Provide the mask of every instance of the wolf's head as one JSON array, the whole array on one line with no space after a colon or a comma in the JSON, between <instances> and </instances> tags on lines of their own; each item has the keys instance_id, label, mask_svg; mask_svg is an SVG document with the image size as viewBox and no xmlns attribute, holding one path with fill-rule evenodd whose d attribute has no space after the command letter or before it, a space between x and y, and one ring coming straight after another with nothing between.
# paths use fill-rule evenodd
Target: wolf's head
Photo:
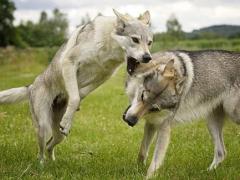
<instances>
[{"instance_id":1,"label":"wolf's head","mask_svg":"<svg viewBox=\"0 0 240 180\"><path fill-rule=\"evenodd\" d=\"M153 35L150 30L150 14L148 10L137 18L134 18L127 14L124 15L120 13L115 10L113 10L117 18L116 28L114 34L113 32L112 36L125 51L126 53L127 59L133 63L148 63L152 58L149 50L152 44L153 39ZM130 66L134 66L134 64L130 64Z\"/></svg>"},{"instance_id":2,"label":"wolf's head","mask_svg":"<svg viewBox=\"0 0 240 180\"><path fill-rule=\"evenodd\" d=\"M149 113L153 111L159 111L163 109L171 110L176 107L177 103L179 102L182 91L185 78L180 76L174 67L174 60L171 60L165 64L162 64L150 73L143 76L135 93L135 97L133 99L132 103L126 110L123 116L124 121L128 123L130 126L134 126L138 121L144 114Z\"/></svg>"}]
</instances>

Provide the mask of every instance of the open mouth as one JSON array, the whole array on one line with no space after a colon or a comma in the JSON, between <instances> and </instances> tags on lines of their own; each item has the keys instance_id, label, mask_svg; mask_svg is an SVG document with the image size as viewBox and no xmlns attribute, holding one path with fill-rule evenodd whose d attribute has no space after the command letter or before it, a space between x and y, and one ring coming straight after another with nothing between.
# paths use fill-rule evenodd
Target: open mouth
<instances>
[{"instance_id":1,"label":"open mouth","mask_svg":"<svg viewBox=\"0 0 240 180\"><path fill-rule=\"evenodd\" d=\"M149 112L160 112L161 110L159 108L153 107L149 109Z\"/></svg>"},{"instance_id":2,"label":"open mouth","mask_svg":"<svg viewBox=\"0 0 240 180\"><path fill-rule=\"evenodd\" d=\"M132 57L127 57L127 73L128 71L129 75L132 75L139 64L141 64L137 61L138 60Z\"/></svg>"}]
</instances>

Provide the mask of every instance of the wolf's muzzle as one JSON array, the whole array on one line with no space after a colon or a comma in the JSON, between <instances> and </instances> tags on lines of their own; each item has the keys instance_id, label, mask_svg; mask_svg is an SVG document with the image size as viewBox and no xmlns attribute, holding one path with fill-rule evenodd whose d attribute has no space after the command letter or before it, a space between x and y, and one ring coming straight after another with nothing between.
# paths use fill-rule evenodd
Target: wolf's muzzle
<instances>
[{"instance_id":1,"label":"wolf's muzzle","mask_svg":"<svg viewBox=\"0 0 240 180\"><path fill-rule=\"evenodd\" d=\"M132 126L136 125L137 121L138 123L138 118L136 116L132 116L126 117L127 112L128 110L131 106L130 104L123 114L123 119L129 126L134 127Z\"/></svg>"},{"instance_id":2,"label":"wolf's muzzle","mask_svg":"<svg viewBox=\"0 0 240 180\"><path fill-rule=\"evenodd\" d=\"M142 58L142 62L144 63L148 63L152 58L150 54L149 53L145 53Z\"/></svg>"}]
</instances>

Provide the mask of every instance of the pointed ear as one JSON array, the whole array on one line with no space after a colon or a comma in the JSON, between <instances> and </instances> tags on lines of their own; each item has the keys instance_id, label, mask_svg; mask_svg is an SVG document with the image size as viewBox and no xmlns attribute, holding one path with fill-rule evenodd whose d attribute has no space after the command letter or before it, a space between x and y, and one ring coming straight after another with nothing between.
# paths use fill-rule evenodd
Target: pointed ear
<instances>
[{"instance_id":1,"label":"pointed ear","mask_svg":"<svg viewBox=\"0 0 240 180\"><path fill-rule=\"evenodd\" d=\"M150 12L149 11L145 11L143 14L138 17L138 20L142 21L144 24L149 25L150 25Z\"/></svg>"},{"instance_id":2,"label":"pointed ear","mask_svg":"<svg viewBox=\"0 0 240 180\"><path fill-rule=\"evenodd\" d=\"M175 75L174 63L174 59L172 59L169 61L168 62L165 67L162 73L162 74L164 77L173 78Z\"/></svg>"},{"instance_id":3,"label":"pointed ear","mask_svg":"<svg viewBox=\"0 0 240 180\"><path fill-rule=\"evenodd\" d=\"M184 86L184 83L186 79L186 77L183 77L179 79L176 84L176 89L179 95L180 94L181 94L183 90Z\"/></svg>"},{"instance_id":4,"label":"pointed ear","mask_svg":"<svg viewBox=\"0 0 240 180\"><path fill-rule=\"evenodd\" d=\"M113 9L113 11L117 18L119 22L123 23L127 23L129 19L129 15L124 15L118 12L117 10Z\"/></svg>"}]
</instances>

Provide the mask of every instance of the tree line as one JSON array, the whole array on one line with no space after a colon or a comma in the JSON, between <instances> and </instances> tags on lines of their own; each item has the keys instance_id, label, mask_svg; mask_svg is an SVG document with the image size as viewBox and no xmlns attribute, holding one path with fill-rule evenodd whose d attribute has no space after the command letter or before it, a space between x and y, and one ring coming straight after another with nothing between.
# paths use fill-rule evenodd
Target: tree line
<instances>
[{"instance_id":1,"label":"tree line","mask_svg":"<svg viewBox=\"0 0 240 180\"><path fill-rule=\"evenodd\" d=\"M66 40L68 31L68 21L65 14L58 9L54 9L50 18L45 11L41 12L39 20L35 23L31 21L23 22L16 26L13 25L14 19L14 12L16 9L14 2L11 0L0 0L0 47L5 47L10 45L18 47L42 47L46 46L50 47L55 46L59 46ZM174 14L173 16L172 14L166 22L166 32L158 33L154 34L154 41L160 41L164 42L171 41L177 41L187 39L206 39L229 38L240 38L240 26L231 26L227 25L219 26L212 26L191 32L192 33L187 33L182 30L182 26ZM80 25L87 23L91 20L89 15L87 14L80 20ZM101 15L100 13L97 15Z\"/></svg>"},{"instance_id":2,"label":"tree line","mask_svg":"<svg viewBox=\"0 0 240 180\"><path fill-rule=\"evenodd\" d=\"M25 47L29 46L36 47L49 46L49 47L61 45L65 40L67 35L68 25L68 21L65 14L64 14L57 9L52 10L52 17L48 17L48 15L45 11L41 12L39 20L35 23L31 21L24 22L22 21L19 25L15 26L13 25L14 19L14 12L16 9L15 4L10 0L0 0L0 46L5 47L11 45L18 47Z\"/></svg>"},{"instance_id":3,"label":"tree line","mask_svg":"<svg viewBox=\"0 0 240 180\"><path fill-rule=\"evenodd\" d=\"M5 47L10 45L18 47L29 47L27 46L36 47L42 47L46 46L50 47L55 46L59 46L65 41L67 37L68 27L68 21L65 14L64 14L57 9L52 10L52 17L48 17L48 14L44 11L41 12L39 20L35 23L31 21L24 22L22 21L19 25L15 26L13 25L14 19L14 12L16 9L14 2L11 0L0 0L0 47ZM156 37L162 39L162 38L167 39L173 38L176 39L182 39L184 34L181 28L181 26L176 17L172 15L169 19L166 24L167 28L167 32L165 33L157 34ZM90 17L87 13L80 21L80 25L90 22ZM102 15L100 12L98 15Z\"/></svg>"},{"instance_id":4,"label":"tree line","mask_svg":"<svg viewBox=\"0 0 240 180\"><path fill-rule=\"evenodd\" d=\"M51 19L45 11L41 12L39 20L35 23L31 21L24 22L22 21L19 25L15 26L13 25L14 19L14 12L16 9L14 2L11 0L0 0L0 47L5 47L11 45L18 47L29 47L27 46L36 47L41 47L46 46L50 47L55 46L59 46L66 40L68 28L68 21L65 14L64 14L57 9L52 10L53 17L52 15ZM179 39L183 38L183 34L180 23L178 21L173 15L167 22L166 27L167 25L167 33L162 35L167 38L172 37ZM87 13L84 18L83 16L79 24L84 24L90 22L90 17ZM100 13L97 15L101 15Z\"/></svg>"}]
</instances>

